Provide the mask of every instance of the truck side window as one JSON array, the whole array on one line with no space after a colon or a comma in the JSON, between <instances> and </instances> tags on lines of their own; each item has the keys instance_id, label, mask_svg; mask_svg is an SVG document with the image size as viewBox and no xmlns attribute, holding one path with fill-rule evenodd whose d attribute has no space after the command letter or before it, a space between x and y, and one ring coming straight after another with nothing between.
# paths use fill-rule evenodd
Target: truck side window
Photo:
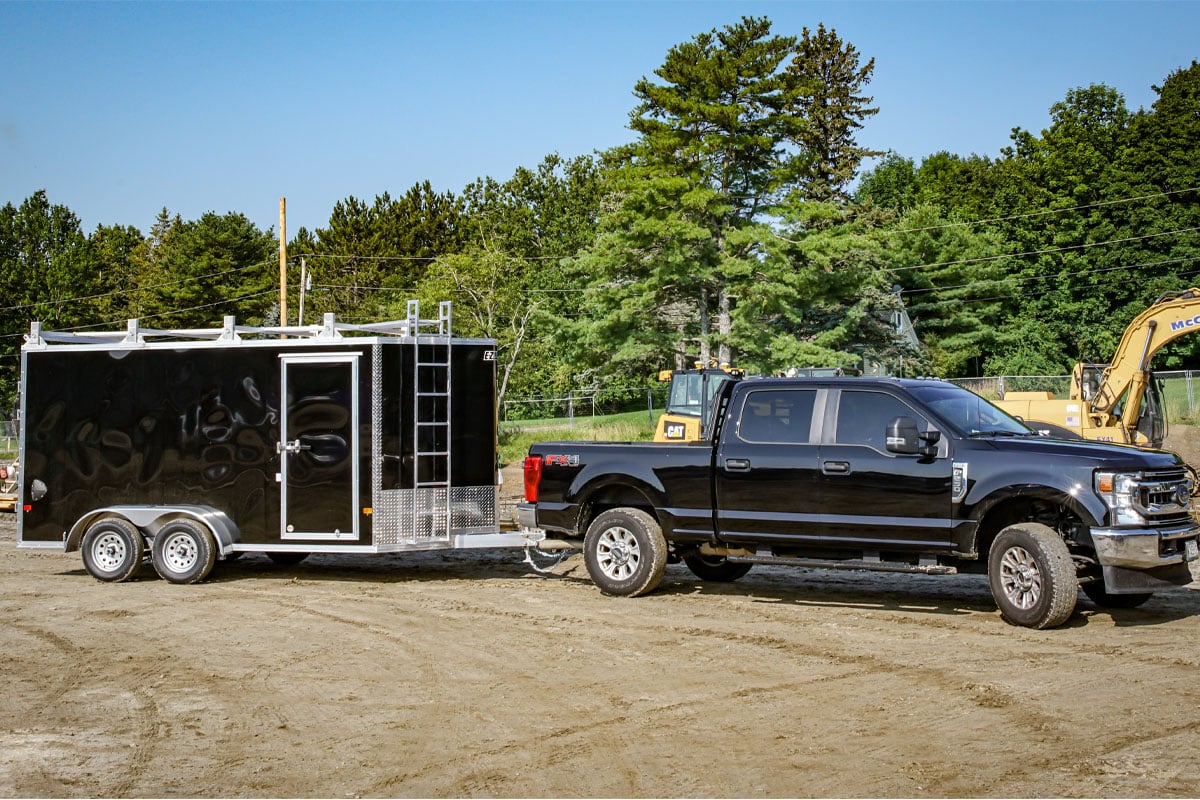
<instances>
[{"instance_id":1,"label":"truck side window","mask_svg":"<svg viewBox=\"0 0 1200 800\"><path fill-rule=\"evenodd\" d=\"M836 444L866 445L882 452L886 451L886 429L889 422L897 416L915 417L923 430L928 425L911 407L891 395L879 392L842 390L839 401L836 434Z\"/></svg>"},{"instance_id":2,"label":"truck side window","mask_svg":"<svg viewBox=\"0 0 1200 800\"><path fill-rule=\"evenodd\" d=\"M816 395L816 390L773 390L769 391L755 391L748 394L738 426L738 436L748 442L808 444Z\"/></svg>"}]
</instances>

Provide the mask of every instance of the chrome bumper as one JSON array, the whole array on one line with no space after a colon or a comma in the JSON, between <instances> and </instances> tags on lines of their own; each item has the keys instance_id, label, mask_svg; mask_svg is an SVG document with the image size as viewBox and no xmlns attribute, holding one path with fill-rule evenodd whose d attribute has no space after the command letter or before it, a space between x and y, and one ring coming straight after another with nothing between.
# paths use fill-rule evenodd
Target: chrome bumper
<instances>
[{"instance_id":1,"label":"chrome bumper","mask_svg":"<svg viewBox=\"0 0 1200 800\"><path fill-rule=\"evenodd\" d=\"M1200 526L1192 523L1176 527L1152 530L1144 529L1113 529L1093 528L1091 534L1097 557L1102 566L1147 569L1180 563L1185 560L1185 541L1195 539L1200 531ZM1163 542L1178 541L1175 551L1163 555Z\"/></svg>"},{"instance_id":2,"label":"chrome bumper","mask_svg":"<svg viewBox=\"0 0 1200 800\"><path fill-rule=\"evenodd\" d=\"M519 530L530 529L535 529L538 527L536 521L536 506L531 503L520 503L516 505L515 514L515 520Z\"/></svg>"}]
</instances>

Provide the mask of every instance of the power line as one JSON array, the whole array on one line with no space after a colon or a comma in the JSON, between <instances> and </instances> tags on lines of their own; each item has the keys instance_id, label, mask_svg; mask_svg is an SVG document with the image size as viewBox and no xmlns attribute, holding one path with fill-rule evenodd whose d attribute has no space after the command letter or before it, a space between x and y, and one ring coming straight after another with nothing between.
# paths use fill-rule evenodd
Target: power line
<instances>
[{"instance_id":1,"label":"power line","mask_svg":"<svg viewBox=\"0 0 1200 800\"><path fill-rule=\"evenodd\" d=\"M956 227L973 226L1024 219L1103 207L1200 191L1200 186L1191 188L1153 193L1134 197L1103 201L1058 209L1050 209L1043 211L977 220L956 222L924 227L905 229L897 229L886 232L892 234L922 232Z\"/></svg>"},{"instance_id":2,"label":"power line","mask_svg":"<svg viewBox=\"0 0 1200 800\"><path fill-rule=\"evenodd\" d=\"M941 262L902 267L888 268L891 273L938 267L963 265L1012 258L1012 259L1092 248L1114 244L1119 244L1140 241L1172 235L1198 231L1200 226L1124 238L1045 249L1013 254L1004 254Z\"/></svg>"},{"instance_id":3,"label":"power line","mask_svg":"<svg viewBox=\"0 0 1200 800\"><path fill-rule=\"evenodd\" d=\"M905 290L901 293L909 296L933 292L938 292L970 287L978 285L1000 285L1041 280L1049 280L1057 276L1051 275L1035 275L1006 278L989 279L954 285ZM1073 274L1080 275L1096 274L1136 269L1195 261L1195 257L1191 256L1115 267L1098 268L1089 270L1077 270Z\"/></svg>"}]
</instances>

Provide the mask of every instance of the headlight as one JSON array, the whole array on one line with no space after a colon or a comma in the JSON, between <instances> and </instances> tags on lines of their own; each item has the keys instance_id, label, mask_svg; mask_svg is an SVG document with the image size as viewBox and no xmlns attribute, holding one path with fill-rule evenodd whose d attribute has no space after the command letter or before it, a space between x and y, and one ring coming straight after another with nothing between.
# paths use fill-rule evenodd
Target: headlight
<instances>
[{"instance_id":1,"label":"headlight","mask_svg":"<svg viewBox=\"0 0 1200 800\"><path fill-rule=\"evenodd\" d=\"M1096 490L1111 511L1113 525L1141 525L1145 522L1144 518L1135 508L1134 502L1137 485L1134 475L1122 473L1098 472L1095 479Z\"/></svg>"}]
</instances>

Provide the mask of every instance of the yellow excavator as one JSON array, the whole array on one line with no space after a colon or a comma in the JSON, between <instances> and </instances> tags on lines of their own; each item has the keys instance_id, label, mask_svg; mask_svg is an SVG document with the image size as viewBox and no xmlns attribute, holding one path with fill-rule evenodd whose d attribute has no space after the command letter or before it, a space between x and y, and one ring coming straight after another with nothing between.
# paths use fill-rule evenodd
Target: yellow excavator
<instances>
[{"instance_id":1,"label":"yellow excavator","mask_svg":"<svg viewBox=\"0 0 1200 800\"><path fill-rule=\"evenodd\" d=\"M744 371L711 359L708 366L698 360L692 369L664 370L659 372L658 379L662 382L670 382L666 407L656 426L654 442L687 442L700 440L707 425L711 402L724 382L744 378Z\"/></svg>"},{"instance_id":2,"label":"yellow excavator","mask_svg":"<svg viewBox=\"0 0 1200 800\"><path fill-rule=\"evenodd\" d=\"M1127 328L1110 364L1078 364L1074 367L1069 399L1055 399L1051 392L1005 392L996 405L1013 415L1022 418L1030 427L1047 431L1052 435L1078 436L1087 439L1132 444L1144 447L1160 447L1167 431L1167 422L1159 384L1149 368L1152 357L1165 345L1181 337L1200 331L1200 288L1191 288L1180 292L1165 294L1134 319Z\"/></svg>"}]
</instances>

